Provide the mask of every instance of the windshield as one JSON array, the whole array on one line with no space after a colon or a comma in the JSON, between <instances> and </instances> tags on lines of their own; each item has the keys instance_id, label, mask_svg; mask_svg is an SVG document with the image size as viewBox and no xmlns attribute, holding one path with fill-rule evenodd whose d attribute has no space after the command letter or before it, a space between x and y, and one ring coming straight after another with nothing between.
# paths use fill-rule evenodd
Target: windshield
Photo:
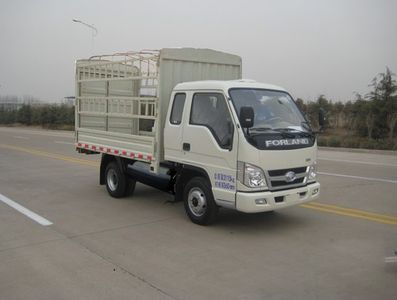
<instances>
[{"instance_id":1,"label":"windshield","mask_svg":"<svg viewBox=\"0 0 397 300\"><path fill-rule=\"evenodd\" d=\"M276 130L285 129L291 131L303 131L308 132L310 129L305 119L291 97L286 92L260 89L242 88L228 90L237 113L239 115L241 106L251 106L255 112L254 124L251 130Z\"/></svg>"}]
</instances>

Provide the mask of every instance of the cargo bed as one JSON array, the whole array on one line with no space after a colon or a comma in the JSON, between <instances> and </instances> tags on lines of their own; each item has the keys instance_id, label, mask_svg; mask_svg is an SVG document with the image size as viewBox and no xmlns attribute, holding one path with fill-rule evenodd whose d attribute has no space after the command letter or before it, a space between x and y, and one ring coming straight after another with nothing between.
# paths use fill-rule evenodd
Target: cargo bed
<instances>
[{"instance_id":1,"label":"cargo bed","mask_svg":"<svg viewBox=\"0 0 397 300\"><path fill-rule=\"evenodd\" d=\"M121 53L111 55L95 56L85 60L77 60L76 65L76 110L75 131L76 147L78 151L88 153L106 153L151 163L153 171L157 172L160 162L164 160L163 147L163 128L172 90L177 83L189 81L204 80L229 80L241 78L241 58L238 56L208 49L178 48L180 49L163 49L159 51L148 51Z\"/></svg>"}]
</instances>

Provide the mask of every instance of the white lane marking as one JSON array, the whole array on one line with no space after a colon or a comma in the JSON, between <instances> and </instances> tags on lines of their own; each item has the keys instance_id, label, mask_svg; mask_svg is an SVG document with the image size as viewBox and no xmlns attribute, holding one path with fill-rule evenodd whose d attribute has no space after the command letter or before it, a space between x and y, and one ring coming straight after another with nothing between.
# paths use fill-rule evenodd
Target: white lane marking
<instances>
[{"instance_id":1,"label":"white lane marking","mask_svg":"<svg viewBox=\"0 0 397 300\"><path fill-rule=\"evenodd\" d=\"M397 263L397 255L395 256L389 257L385 257L385 263Z\"/></svg>"},{"instance_id":2,"label":"white lane marking","mask_svg":"<svg viewBox=\"0 0 397 300\"><path fill-rule=\"evenodd\" d=\"M22 139L28 140L31 138L20 136L13 136L13 138Z\"/></svg>"},{"instance_id":3,"label":"white lane marking","mask_svg":"<svg viewBox=\"0 0 397 300\"><path fill-rule=\"evenodd\" d=\"M58 141L54 141L54 143L61 144L74 145L74 143L70 142Z\"/></svg>"},{"instance_id":4,"label":"white lane marking","mask_svg":"<svg viewBox=\"0 0 397 300\"><path fill-rule=\"evenodd\" d=\"M48 226L53 224L53 223L37 214L30 210L24 207L10 199L5 196L1 194L0 195L0 201L1 201L6 204L23 214L31 219L44 226Z\"/></svg>"},{"instance_id":5,"label":"white lane marking","mask_svg":"<svg viewBox=\"0 0 397 300\"><path fill-rule=\"evenodd\" d=\"M397 167L397 164L386 163L382 163L370 162L365 161L349 160L337 159L323 158L319 157L318 160L330 161L339 162L355 163L360 164L372 165L387 166Z\"/></svg>"},{"instance_id":6,"label":"white lane marking","mask_svg":"<svg viewBox=\"0 0 397 300\"><path fill-rule=\"evenodd\" d=\"M382 182L393 183L397 183L397 180L393 180L378 178L365 177L349 175L332 173L320 172L317 174L329 176L341 177L357 179L361 179L365 180Z\"/></svg>"}]
</instances>

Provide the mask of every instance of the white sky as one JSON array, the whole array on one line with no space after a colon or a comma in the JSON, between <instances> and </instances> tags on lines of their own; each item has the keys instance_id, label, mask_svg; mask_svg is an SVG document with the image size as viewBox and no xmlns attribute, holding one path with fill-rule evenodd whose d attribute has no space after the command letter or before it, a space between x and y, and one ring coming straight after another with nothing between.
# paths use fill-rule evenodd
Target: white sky
<instances>
[{"instance_id":1,"label":"white sky","mask_svg":"<svg viewBox=\"0 0 397 300\"><path fill-rule=\"evenodd\" d=\"M65 96L74 95L74 60L92 55L142 49L158 49L166 47L187 47L210 48L240 55L243 60L243 77L283 86L295 96L314 101L321 93L336 101L353 99L353 92L366 93L370 82L375 75L385 71L386 65L397 74L397 0L332 1L320 0L293 1L251 0L202 0L198 1L180 0L123 1L57 0L0 0L0 95L30 95L48 101L59 101ZM82 25L72 22L73 17L95 25L99 32L93 43L90 30Z\"/></svg>"}]
</instances>

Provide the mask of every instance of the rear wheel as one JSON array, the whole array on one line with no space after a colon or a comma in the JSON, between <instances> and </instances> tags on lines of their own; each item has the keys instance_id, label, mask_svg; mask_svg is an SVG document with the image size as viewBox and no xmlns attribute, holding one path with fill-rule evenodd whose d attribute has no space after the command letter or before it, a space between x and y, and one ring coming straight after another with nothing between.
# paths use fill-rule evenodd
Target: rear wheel
<instances>
[{"instance_id":1,"label":"rear wheel","mask_svg":"<svg viewBox=\"0 0 397 300\"><path fill-rule=\"evenodd\" d=\"M130 194L134 191L135 187L136 181L130 179L125 175L116 162L110 162L107 166L105 172L106 184L106 188L108 192L112 197L116 198L120 198L126 196Z\"/></svg>"},{"instance_id":2,"label":"rear wheel","mask_svg":"<svg viewBox=\"0 0 397 300\"><path fill-rule=\"evenodd\" d=\"M129 178L127 178L127 188L125 193L125 197L126 196L132 195L135 189L136 184L136 180L133 180Z\"/></svg>"},{"instance_id":3,"label":"rear wheel","mask_svg":"<svg viewBox=\"0 0 397 300\"><path fill-rule=\"evenodd\" d=\"M185 187L184 192L184 204L185 210L188 216L192 222L201 225L206 225L210 224L214 222L217 216L219 209L214 200L209 181L201 177L195 177L190 180Z\"/></svg>"}]
</instances>

